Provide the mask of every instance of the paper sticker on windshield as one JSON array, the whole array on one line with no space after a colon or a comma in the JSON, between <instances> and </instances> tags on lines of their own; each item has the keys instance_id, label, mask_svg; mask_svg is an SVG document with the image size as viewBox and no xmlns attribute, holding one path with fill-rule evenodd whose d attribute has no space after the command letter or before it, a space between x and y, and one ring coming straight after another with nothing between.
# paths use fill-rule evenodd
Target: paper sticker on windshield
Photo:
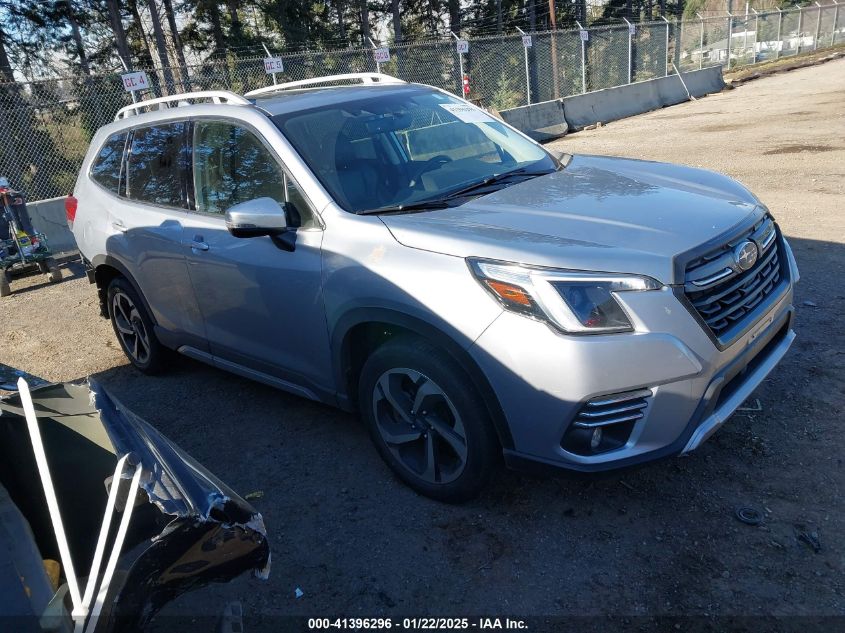
<instances>
[{"instance_id":1,"label":"paper sticker on windshield","mask_svg":"<svg viewBox=\"0 0 845 633\"><path fill-rule=\"evenodd\" d=\"M439 104L439 106L452 114L460 120L467 123L493 122L496 120L479 109L466 104L456 104L452 103L446 104Z\"/></svg>"}]
</instances>

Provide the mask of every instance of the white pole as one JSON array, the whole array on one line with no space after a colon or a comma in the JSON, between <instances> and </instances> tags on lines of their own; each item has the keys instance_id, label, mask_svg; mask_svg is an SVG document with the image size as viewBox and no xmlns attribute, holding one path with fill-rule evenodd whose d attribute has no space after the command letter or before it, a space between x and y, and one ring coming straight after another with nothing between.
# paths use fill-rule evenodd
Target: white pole
<instances>
[{"instance_id":1,"label":"white pole","mask_svg":"<svg viewBox=\"0 0 845 633\"><path fill-rule=\"evenodd\" d=\"M836 38L836 34L838 18L838 13L839 9L837 0L832 0L835 7L834 11L834 15L833 19L831 37L831 46L835 45Z\"/></svg>"},{"instance_id":2,"label":"white pole","mask_svg":"<svg viewBox=\"0 0 845 633\"><path fill-rule=\"evenodd\" d=\"M374 51L378 48L372 39L368 37L369 38L367 38ZM381 71L381 67L380 62L376 61L377 71L380 75Z\"/></svg>"},{"instance_id":3,"label":"white pole","mask_svg":"<svg viewBox=\"0 0 845 633\"><path fill-rule=\"evenodd\" d=\"M728 27L727 50L727 69L730 70L731 68L731 56L732 34L732 14L728 13Z\"/></svg>"},{"instance_id":4,"label":"white pole","mask_svg":"<svg viewBox=\"0 0 845 633\"><path fill-rule=\"evenodd\" d=\"M263 42L262 43L262 47L263 47L268 58L272 56L269 50ZM276 85L277 83L276 73L274 71L272 74L273 85Z\"/></svg>"},{"instance_id":5,"label":"white pole","mask_svg":"<svg viewBox=\"0 0 845 633\"><path fill-rule=\"evenodd\" d=\"M703 56L704 52L703 48L704 44L704 32L705 30L703 17L696 11L696 15L700 21L700 37L699 60L699 69L703 69Z\"/></svg>"},{"instance_id":6,"label":"white pole","mask_svg":"<svg viewBox=\"0 0 845 633\"><path fill-rule=\"evenodd\" d=\"M586 93L586 83L585 60L585 42L579 31L579 38L581 41L581 59L582 81L582 94ZM576 24L580 31L585 31L584 27L576 20Z\"/></svg>"},{"instance_id":7,"label":"white pole","mask_svg":"<svg viewBox=\"0 0 845 633\"><path fill-rule=\"evenodd\" d=\"M751 10L754 12L755 18L755 28L754 47L753 51L752 64L757 64L757 52L759 37L759 15L757 11L752 6Z\"/></svg>"},{"instance_id":8,"label":"white pole","mask_svg":"<svg viewBox=\"0 0 845 633\"><path fill-rule=\"evenodd\" d=\"M799 55L802 41L803 12L803 8L799 6L799 11L798 28L796 50L795 55Z\"/></svg>"},{"instance_id":9,"label":"white pole","mask_svg":"<svg viewBox=\"0 0 845 633\"><path fill-rule=\"evenodd\" d=\"M627 20L629 19L622 17L628 27L628 84L632 84L632 27L633 27L632 23Z\"/></svg>"},{"instance_id":10,"label":"white pole","mask_svg":"<svg viewBox=\"0 0 845 633\"><path fill-rule=\"evenodd\" d=\"M666 22L665 43L665 76L669 76L669 56L670 22L662 14L660 17Z\"/></svg>"},{"instance_id":11,"label":"white pole","mask_svg":"<svg viewBox=\"0 0 845 633\"><path fill-rule=\"evenodd\" d=\"M74 568L51 476L47 462L37 418L28 384L23 378L19 378L17 383L19 394L24 412L37 467L46 499L49 513L52 522L62 564L64 569L73 608L72 615L75 620L80 618L84 619L87 615L83 606L77 578Z\"/></svg>"},{"instance_id":12,"label":"white pole","mask_svg":"<svg viewBox=\"0 0 845 633\"><path fill-rule=\"evenodd\" d=\"M523 45L524 53L525 74L526 82L526 95L527 105L531 104L530 74L529 71L529 60L528 47ZM523 37L527 35L521 28L517 26L517 29Z\"/></svg>"},{"instance_id":13,"label":"white pole","mask_svg":"<svg viewBox=\"0 0 845 633\"><path fill-rule=\"evenodd\" d=\"M463 59L463 54L456 49L458 55L459 61L459 71L460 75L459 79L460 91L460 95L463 99L467 96L464 94L463 83L464 74ZM461 40L453 31L450 31L450 34L455 38L456 42Z\"/></svg>"},{"instance_id":14,"label":"white pole","mask_svg":"<svg viewBox=\"0 0 845 633\"><path fill-rule=\"evenodd\" d=\"M748 17L749 5L747 1L746 3L744 23L744 28L743 51L743 56L747 56L748 32Z\"/></svg>"},{"instance_id":15,"label":"white pole","mask_svg":"<svg viewBox=\"0 0 845 633\"><path fill-rule=\"evenodd\" d=\"M781 40L782 26L782 10L777 7L778 15L777 40L778 42L776 49L775 60L779 59L781 50L783 45Z\"/></svg>"},{"instance_id":16,"label":"white pole","mask_svg":"<svg viewBox=\"0 0 845 633\"><path fill-rule=\"evenodd\" d=\"M818 42L820 35L820 22L822 9L820 3L816 1L815 3L818 8L817 11L817 25L816 32L814 40L814 50L816 50L818 46Z\"/></svg>"}]
</instances>

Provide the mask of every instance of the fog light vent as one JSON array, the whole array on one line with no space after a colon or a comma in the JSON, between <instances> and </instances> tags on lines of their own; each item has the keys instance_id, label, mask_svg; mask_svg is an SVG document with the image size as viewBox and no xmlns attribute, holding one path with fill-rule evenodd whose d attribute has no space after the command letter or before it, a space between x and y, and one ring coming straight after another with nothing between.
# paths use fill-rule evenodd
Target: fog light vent
<instances>
[{"instance_id":1,"label":"fog light vent","mask_svg":"<svg viewBox=\"0 0 845 633\"><path fill-rule=\"evenodd\" d=\"M586 455L604 452L622 446L627 442L636 421L644 416L652 395L651 389L642 389L633 391L602 396L591 399L582 406L563 438L561 444L564 449L579 454Z\"/></svg>"}]
</instances>

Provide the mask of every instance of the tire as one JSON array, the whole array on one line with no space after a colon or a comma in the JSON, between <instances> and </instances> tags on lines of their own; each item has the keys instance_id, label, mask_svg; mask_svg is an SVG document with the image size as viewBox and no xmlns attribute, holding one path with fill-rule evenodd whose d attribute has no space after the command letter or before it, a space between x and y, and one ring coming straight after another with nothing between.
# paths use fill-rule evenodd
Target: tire
<instances>
[{"instance_id":1,"label":"tire","mask_svg":"<svg viewBox=\"0 0 845 633\"><path fill-rule=\"evenodd\" d=\"M476 497L487 483L497 462L498 444L488 410L469 377L450 355L425 340L413 337L400 337L385 343L366 360L359 379L358 400L361 416L380 455L400 479L421 494L444 502L457 503Z\"/></svg>"},{"instance_id":2,"label":"tire","mask_svg":"<svg viewBox=\"0 0 845 633\"><path fill-rule=\"evenodd\" d=\"M62 272L54 258L50 257L43 262L46 271L42 269L42 272L46 272L50 283L55 283L61 281L62 277Z\"/></svg>"},{"instance_id":3,"label":"tire","mask_svg":"<svg viewBox=\"0 0 845 633\"><path fill-rule=\"evenodd\" d=\"M133 366L141 372L151 375L159 373L163 367L167 351L159 342L155 336L153 322L138 294L130 283L124 277L116 277L109 285L107 291L107 300L108 312L115 334L122 349Z\"/></svg>"},{"instance_id":4,"label":"tire","mask_svg":"<svg viewBox=\"0 0 845 633\"><path fill-rule=\"evenodd\" d=\"M8 273L4 270L0 269L0 297L4 297L8 296L12 293L10 283L9 277Z\"/></svg>"}]
</instances>

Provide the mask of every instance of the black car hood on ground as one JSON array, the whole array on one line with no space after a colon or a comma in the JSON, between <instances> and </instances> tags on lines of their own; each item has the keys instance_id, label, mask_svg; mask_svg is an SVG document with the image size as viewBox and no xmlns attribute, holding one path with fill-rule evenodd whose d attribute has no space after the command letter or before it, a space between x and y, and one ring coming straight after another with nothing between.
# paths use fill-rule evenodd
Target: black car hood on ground
<instances>
[{"instance_id":1,"label":"black car hood on ground","mask_svg":"<svg viewBox=\"0 0 845 633\"><path fill-rule=\"evenodd\" d=\"M127 463L133 467L139 463L142 469L128 532L96 631L140 630L165 603L187 590L215 581L225 582L250 569L265 579L269 573L270 555L263 519L255 509L164 436L124 406L94 381L81 384L42 384L31 391L40 430L76 574L84 587L105 510L110 482L119 458L128 454ZM44 560L60 561L57 543L36 465L19 394L0 397L0 486L9 494L0 496L0 512L0 518L10 518L1 525L19 541L0 548L0 587L6 586L1 575L26 566L33 550ZM60 578L53 579L50 604L43 604L43 592L19 592L29 599L28 609L21 606L11 592L0 595L0 615L32 616L21 621L21 631L25 622L46 624L45 613L57 631L68 622L71 605L62 568ZM0 381L7 390L16 371L0 365ZM125 493L116 506L119 512L128 504Z\"/></svg>"}]
</instances>

